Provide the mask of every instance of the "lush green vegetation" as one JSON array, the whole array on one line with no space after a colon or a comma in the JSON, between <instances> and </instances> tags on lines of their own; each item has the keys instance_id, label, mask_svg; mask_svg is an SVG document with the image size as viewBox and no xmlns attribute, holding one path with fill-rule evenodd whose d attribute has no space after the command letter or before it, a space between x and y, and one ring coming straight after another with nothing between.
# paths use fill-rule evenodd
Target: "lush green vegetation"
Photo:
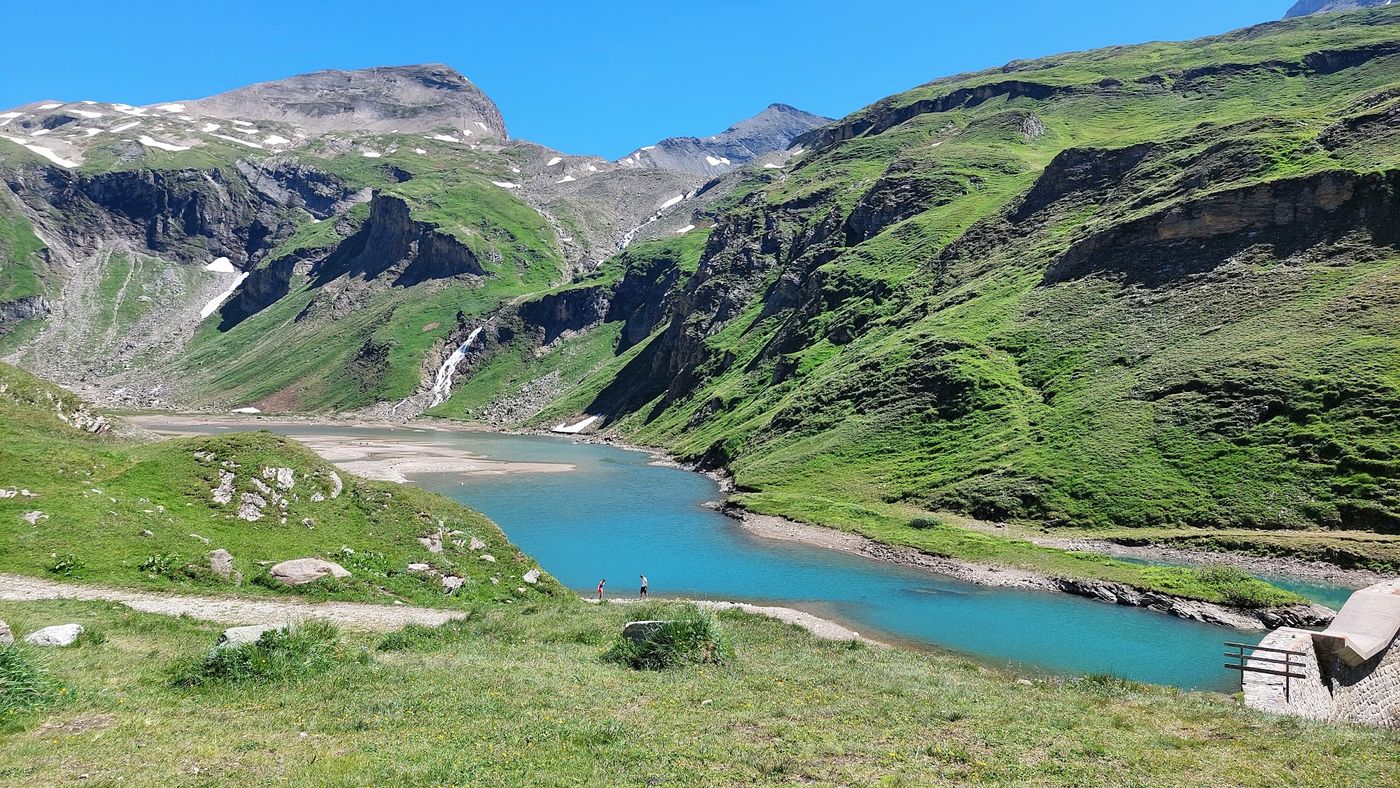
<instances>
[{"instance_id":1,"label":"lush green vegetation","mask_svg":"<svg viewBox=\"0 0 1400 788\"><path fill-rule=\"evenodd\" d=\"M620 636L603 655L604 660L640 670L662 670L701 665L729 665L735 660L733 645L714 616L690 606L677 610L675 605L659 605L636 611L634 618L641 621L654 620L659 624L638 637Z\"/></svg>"},{"instance_id":2,"label":"lush green vegetation","mask_svg":"<svg viewBox=\"0 0 1400 788\"><path fill-rule=\"evenodd\" d=\"M216 685L243 685L290 681L318 676L345 664L367 661L367 651L347 647L342 641L339 628L332 624L320 621L311 621L285 629L269 629L253 642L234 645L222 645L175 665L172 671L172 682L177 688L204 687Z\"/></svg>"},{"instance_id":3,"label":"lush green vegetation","mask_svg":"<svg viewBox=\"0 0 1400 788\"><path fill-rule=\"evenodd\" d=\"M53 702L59 694L58 688L40 665L38 655L33 648L24 645L0 643L0 730L4 730L15 717Z\"/></svg>"},{"instance_id":4,"label":"lush green vegetation","mask_svg":"<svg viewBox=\"0 0 1400 788\"><path fill-rule=\"evenodd\" d=\"M45 293L40 255L44 247L43 243L34 235L33 228L23 216L5 200L0 199L0 262L0 303L38 294Z\"/></svg>"},{"instance_id":5,"label":"lush green vegetation","mask_svg":"<svg viewBox=\"0 0 1400 788\"><path fill-rule=\"evenodd\" d=\"M798 628L732 611L718 616L736 651L732 663L640 672L599 659L624 622L633 618L632 606L549 602L509 605L485 602L460 626L461 638L383 652L289 681L226 683L188 689L171 685L172 667L209 652L221 626L144 614L102 604L65 601L8 605L5 616L20 634L57 621L76 621L110 633L103 645L49 653L51 676L70 690L61 704L11 716L0 734L0 780L17 783L75 780L85 772L97 784L160 785L193 780L238 783L285 781L325 784L644 784L655 778L673 784L924 784L953 781L1011 784L1175 785L1386 784L1395 781L1400 744L1395 734L1349 726L1328 726L1250 712L1225 695L1183 692L1101 678L1063 679L1011 673L954 656L817 641ZM346 631L341 644L352 651L375 644L374 637Z\"/></svg>"},{"instance_id":6,"label":"lush green vegetation","mask_svg":"<svg viewBox=\"0 0 1400 788\"><path fill-rule=\"evenodd\" d=\"M138 443L109 435L89 435L59 420L53 402L70 414L81 407L74 397L14 368L0 365L0 487L29 490L31 495L0 499L0 571L120 585L217 593L284 594L375 602L399 601L458 608L475 601L516 599L564 592L553 579L544 575L537 585L521 584L521 576L535 566L488 519L447 499L412 487L366 481L338 471L301 445L266 432ZM336 561L351 572L351 578L325 578L309 585L287 587L267 577L269 565L304 556ZM234 577L213 574L207 555L218 548L233 554ZM248 494L261 497L256 521L237 516ZM419 539L441 533L442 552L433 553ZM277 468L292 470L291 487L276 484ZM449 592L442 582L443 576L462 577L461 587ZM214 491L226 485L228 500L220 504ZM409 571L408 564L426 563L431 571ZM475 552L468 547L473 537L487 546Z\"/></svg>"},{"instance_id":7,"label":"lush green vegetation","mask_svg":"<svg viewBox=\"0 0 1400 788\"><path fill-rule=\"evenodd\" d=\"M1400 334L1391 315L1400 299L1400 258L1384 229L1347 208L1304 218L1258 219L1333 183L1346 190L1396 175L1400 149L1380 118L1394 111L1400 12L1381 10L1294 20L1209 39L1076 53L931 83L844 118L858 136L809 151L781 178L748 182L718 217L732 243L712 248L701 273L676 287L693 313L603 365L535 418L538 425L572 412L606 413L612 430L733 471L744 505L944 554L1068 571L1093 559L1038 550L1024 542L907 525L930 512L1109 533L1231 529L1283 550L1291 532L1326 542L1328 532L1379 532L1353 563L1389 566L1400 530ZM1237 595L1228 583L1174 578L1210 599Z\"/></svg>"}]
</instances>

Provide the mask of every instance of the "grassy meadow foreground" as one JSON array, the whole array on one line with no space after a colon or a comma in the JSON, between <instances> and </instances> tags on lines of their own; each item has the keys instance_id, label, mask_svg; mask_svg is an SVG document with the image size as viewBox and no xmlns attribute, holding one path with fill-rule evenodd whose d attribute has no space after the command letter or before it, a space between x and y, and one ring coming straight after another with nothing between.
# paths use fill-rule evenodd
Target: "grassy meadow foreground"
<instances>
[{"instance_id":1,"label":"grassy meadow foreground","mask_svg":"<svg viewBox=\"0 0 1400 788\"><path fill-rule=\"evenodd\" d=\"M190 689L176 685L181 670L210 649L221 627L96 603L41 602L7 605L6 616L19 633L59 620L81 622L100 635L79 646L37 654L56 686L50 706L0 713L0 781L17 785L68 783L142 785L256 783L626 785L659 784L928 784L939 780L1094 785L1265 785L1296 784L1385 785L1397 779L1400 737L1362 728L1320 726L1243 710L1233 698L1096 679L1025 678L950 654L927 654L820 641L795 627L739 613L718 616L737 653L728 665L641 672L601 659L629 618L676 614L675 607L592 606L561 600L516 604L482 603L434 639L421 630L386 637L344 633L343 657L331 667L264 683L215 682Z\"/></svg>"}]
</instances>

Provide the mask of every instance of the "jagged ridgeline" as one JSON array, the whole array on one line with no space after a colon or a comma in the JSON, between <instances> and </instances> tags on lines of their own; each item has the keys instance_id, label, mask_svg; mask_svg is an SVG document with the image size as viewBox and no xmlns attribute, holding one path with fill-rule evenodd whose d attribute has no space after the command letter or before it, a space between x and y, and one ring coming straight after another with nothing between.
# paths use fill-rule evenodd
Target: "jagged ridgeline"
<instances>
[{"instance_id":1,"label":"jagged ridgeline","mask_svg":"<svg viewBox=\"0 0 1400 788\"><path fill-rule=\"evenodd\" d=\"M205 102L140 109L137 129L86 134L84 112L127 114L121 107L25 106L3 127L0 241L8 251L5 351L32 368L179 404L436 414L535 425L587 422L735 472L745 505L827 524L888 522L901 529L923 509L1081 525L1307 527L1400 531L1400 384L1394 307L1400 299L1400 7L1288 19L1213 38L1068 54L935 81L825 125L776 109L758 132L740 123L712 144L797 137L786 151L746 149L747 162L686 142L683 168L657 146L615 162L560 155L454 116L441 127L360 132L271 113L225 121L235 110Z\"/></svg>"},{"instance_id":2,"label":"jagged ridgeline","mask_svg":"<svg viewBox=\"0 0 1400 788\"><path fill-rule=\"evenodd\" d=\"M317 72L202 99L140 107L113 103L40 101L0 114L0 255L0 353L102 401L133 405L255 405L263 410L376 409L413 415L432 401L421 390L447 351L513 299L563 284L632 241L675 232L706 183L751 159L786 148L794 136L828 119L777 106L717 137L691 141L686 157L654 161L637 153L617 162L560 154L532 143L510 140L498 109L473 83L443 65Z\"/></svg>"}]
</instances>

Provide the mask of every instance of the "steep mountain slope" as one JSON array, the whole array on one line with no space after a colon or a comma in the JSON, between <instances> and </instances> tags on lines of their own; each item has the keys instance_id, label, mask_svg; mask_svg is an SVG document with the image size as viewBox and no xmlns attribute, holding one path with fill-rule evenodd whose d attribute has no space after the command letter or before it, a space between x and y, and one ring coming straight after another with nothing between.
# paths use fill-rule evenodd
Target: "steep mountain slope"
<instances>
[{"instance_id":1,"label":"steep mountain slope","mask_svg":"<svg viewBox=\"0 0 1400 788\"><path fill-rule=\"evenodd\" d=\"M734 472L745 505L939 550L947 533L918 525L927 510L1068 526L1400 531L1400 377L1400 338L1391 315L1400 298L1400 113L1400 8L1274 23L1196 42L1117 48L1010 64L1002 69L941 80L887 99L798 139L805 153L786 169L758 170L719 207L701 252L656 253L667 274L625 256L589 297L560 293L535 302L582 304L584 317L554 307L536 315L531 365L576 352L596 367L530 420L544 426L596 415L590 423ZM491 414L487 373L510 361L490 360L443 413ZM647 282L667 281L660 313L611 307ZM529 386L514 372L498 376L512 396Z\"/></svg>"},{"instance_id":2,"label":"steep mountain slope","mask_svg":"<svg viewBox=\"0 0 1400 788\"><path fill-rule=\"evenodd\" d=\"M1299 0L1285 13L1285 18L1290 18L1315 14L1355 10L1365 8L1380 6L1387 6L1393 4L1395 0Z\"/></svg>"},{"instance_id":3,"label":"steep mountain slope","mask_svg":"<svg viewBox=\"0 0 1400 788\"><path fill-rule=\"evenodd\" d=\"M733 125L720 134L702 138L688 137L668 138L636 150L617 162L628 167L655 168L711 176L729 171L766 154L787 149L800 134L827 123L830 119L808 113L788 105L774 103L756 115Z\"/></svg>"},{"instance_id":4,"label":"steep mountain slope","mask_svg":"<svg viewBox=\"0 0 1400 788\"><path fill-rule=\"evenodd\" d=\"M213 403L294 409L370 407L385 401L409 414L421 409L436 363L427 359L513 296L547 288L609 256L651 221L705 183L701 176L620 167L596 158L569 157L527 142L507 142L499 112L469 81L441 65L313 73L201 100L144 107L92 102L41 102L0 114L0 251L7 261L0 276L0 352L102 400L144 405Z\"/></svg>"}]
</instances>

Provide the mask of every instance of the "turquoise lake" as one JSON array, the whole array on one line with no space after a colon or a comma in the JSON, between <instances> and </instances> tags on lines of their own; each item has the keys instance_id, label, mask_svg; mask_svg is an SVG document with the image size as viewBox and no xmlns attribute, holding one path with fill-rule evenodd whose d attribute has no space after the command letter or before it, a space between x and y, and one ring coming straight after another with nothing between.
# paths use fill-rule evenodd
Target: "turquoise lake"
<instances>
[{"instance_id":1,"label":"turquoise lake","mask_svg":"<svg viewBox=\"0 0 1400 788\"><path fill-rule=\"evenodd\" d=\"M417 476L412 481L488 514L520 546L563 583L587 595L606 577L609 596L636 596L639 574L647 574L653 595L737 600L791 606L838 620L871 637L907 645L952 650L992 663L1063 674L1104 673L1136 680L1195 689L1234 691L1239 677L1221 667L1224 641L1258 642L1259 635L1051 592L989 588L818 547L761 539L748 534L732 520L701 505L721 497L714 481L700 474L654 465L646 454L554 437L380 428L314 428L274 427L295 434L321 433L379 438L407 437L451 444L491 459L575 464L574 472Z\"/></svg>"}]
</instances>

